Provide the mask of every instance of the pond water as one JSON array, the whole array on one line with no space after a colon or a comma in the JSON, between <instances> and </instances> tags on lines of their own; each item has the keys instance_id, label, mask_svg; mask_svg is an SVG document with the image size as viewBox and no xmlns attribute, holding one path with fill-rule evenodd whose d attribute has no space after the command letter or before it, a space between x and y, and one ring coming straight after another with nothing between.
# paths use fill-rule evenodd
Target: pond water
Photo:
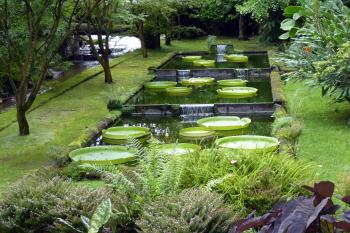
<instances>
[{"instance_id":1,"label":"pond water","mask_svg":"<svg viewBox=\"0 0 350 233\"><path fill-rule=\"evenodd\" d=\"M203 54L202 59L209 60L216 60L215 67L203 67L193 66L193 62L186 62L182 61L182 56L180 55L176 56L163 65L160 69L165 69L163 70L169 69L173 70L186 69L192 69L215 68L269 68L270 66L268 58L268 55L264 53L260 53L256 54L247 54L248 58L248 62L230 62L225 59L224 58L222 54L217 54L219 55L214 54L204 55Z\"/></svg>"},{"instance_id":2,"label":"pond water","mask_svg":"<svg viewBox=\"0 0 350 233\"><path fill-rule=\"evenodd\" d=\"M131 98L127 103L129 105L154 104L202 104L225 103L261 103L272 102L272 97L271 86L270 82L249 82L246 86L257 88L259 93L255 96L247 98L225 98L219 97L216 90L220 87L216 85L201 87L193 87L192 93L186 96L171 96L165 92L154 92L144 89L143 89Z\"/></svg>"},{"instance_id":3,"label":"pond water","mask_svg":"<svg viewBox=\"0 0 350 233\"><path fill-rule=\"evenodd\" d=\"M184 142L195 142L179 137L179 131L184 128L191 127L195 127L199 125L194 121L189 121L184 117L157 117L153 116L153 117L148 116L140 117L141 116L134 117L123 117L122 120L116 123L115 126L140 126L150 128L153 136L161 142L165 143ZM253 118L251 124L247 129L231 131L226 132L231 135L254 135L269 136L271 131L272 118ZM93 143L93 145L103 145L102 137L98 137ZM212 141L210 140L205 142L209 147ZM201 117L197 118L200 119Z\"/></svg>"}]
</instances>

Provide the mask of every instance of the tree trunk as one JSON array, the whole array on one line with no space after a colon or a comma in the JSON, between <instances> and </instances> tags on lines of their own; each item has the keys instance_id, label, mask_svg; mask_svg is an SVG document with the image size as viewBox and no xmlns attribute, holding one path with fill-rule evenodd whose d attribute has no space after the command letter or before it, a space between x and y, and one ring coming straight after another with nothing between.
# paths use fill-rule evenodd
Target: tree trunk
<instances>
[{"instance_id":1,"label":"tree trunk","mask_svg":"<svg viewBox=\"0 0 350 233\"><path fill-rule=\"evenodd\" d=\"M113 82L112 76L109 64L109 61L107 60L106 64L103 65L104 72L105 76L105 83L112 84L110 83L114 83Z\"/></svg>"},{"instance_id":2,"label":"tree trunk","mask_svg":"<svg viewBox=\"0 0 350 233\"><path fill-rule=\"evenodd\" d=\"M29 130L29 126L28 122L26 118L26 111L24 111L21 107L17 107L17 118L19 129L20 136L25 136L29 135L30 131Z\"/></svg>"},{"instance_id":3,"label":"tree trunk","mask_svg":"<svg viewBox=\"0 0 350 233\"><path fill-rule=\"evenodd\" d=\"M147 58L148 56L148 54L145 42L144 27L144 23L142 22L140 22L138 26L139 28L139 35L140 39L139 37L141 44L141 49L143 57L143 58Z\"/></svg>"},{"instance_id":4,"label":"tree trunk","mask_svg":"<svg viewBox=\"0 0 350 233\"><path fill-rule=\"evenodd\" d=\"M245 38L245 20L243 15L240 15L239 20L239 38L240 40L244 40Z\"/></svg>"},{"instance_id":5,"label":"tree trunk","mask_svg":"<svg viewBox=\"0 0 350 233\"><path fill-rule=\"evenodd\" d=\"M166 35L165 40L165 45L170 46L171 46L171 37Z\"/></svg>"}]
</instances>

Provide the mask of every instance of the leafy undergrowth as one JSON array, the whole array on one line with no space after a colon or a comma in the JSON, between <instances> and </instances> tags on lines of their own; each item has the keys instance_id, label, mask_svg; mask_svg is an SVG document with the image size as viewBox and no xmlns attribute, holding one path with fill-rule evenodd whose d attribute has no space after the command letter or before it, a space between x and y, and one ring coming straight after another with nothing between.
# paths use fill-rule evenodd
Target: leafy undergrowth
<instances>
[{"instance_id":1,"label":"leafy undergrowth","mask_svg":"<svg viewBox=\"0 0 350 233\"><path fill-rule=\"evenodd\" d=\"M327 181L323 181L318 183L315 183L313 187L305 186L303 187L312 192L313 196L310 197L302 196L290 201L280 202L268 213L260 217L255 218L251 215L246 219L239 220L229 231L231 233L240 233L250 229L260 227L259 233L279 232L290 233L323 233L350 232L350 196L345 196L340 199L347 205L347 208L341 209L340 205L335 205L332 199L335 188L335 185L331 182Z\"/></svg>"}]
</instances>

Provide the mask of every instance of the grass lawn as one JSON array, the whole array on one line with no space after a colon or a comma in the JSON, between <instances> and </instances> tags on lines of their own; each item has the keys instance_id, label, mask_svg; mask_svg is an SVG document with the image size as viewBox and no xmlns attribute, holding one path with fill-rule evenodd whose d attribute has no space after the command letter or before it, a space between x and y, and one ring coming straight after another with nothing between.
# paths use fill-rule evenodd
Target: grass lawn
<instances>
[{"instance_id":1,"label":"grass lawn","mask_svg":"<svg viewBox=\"0 0 350 233\"><path fill-rule=\"evenodd\" d=\"M15 109L0 113L0 129L4 128L0 133L0 191L6 188L9 184L25 174L34 171L41 166L49 164L50 160L54 155L58 156L66 154L68 145L89 129L93 128L109 114L120 114L116 112L108 112L105 105L110 95L114 95L125 101L142 86L144 82L151 79L153 75L148 73L147 68L151 66L156 66L168 56L170 52L179 51L208 50L205 38L204 39L175 41L172 46L155 51L150 51L148 59L143 59L138 51L113 60L114 64L124 61L112 69L112 73L114 81L114 85L106 85L103 81L103 75L99 75L84 82L87 77L101 70L99 67L92 68L64 82L54 83L52 90L38 97L34 105L35 109L28 114L28 119L31 131L30 136L22 137L18 136L18 131L16 122L6 126L15 120ZM256 40L242 41L226 39L221 39L226 42L234 42L236 49L267 49Z\"/></svg>"},{"instance_id":2,"label":"grass lawn","mask_svg":"<svg viewBox=\"0 0 350 233\"><path fill-rule=\"evenodd\" d=\"M344 175L344 172L350 169L350 126L347 122L350 117L349 111L350 107L348 103L334 103L330 98L322 97L320 89L309 89L305 83L297 82L293 83L289 82L285 87L289 108L292 113L302 119L304 123L304 127L302 135L300 139L299 147L299 158L306 161L311 161L318 165L318 169L319 179L323 179L335 181L339 180L340 176Z\"/></svg>"}]
</instances>

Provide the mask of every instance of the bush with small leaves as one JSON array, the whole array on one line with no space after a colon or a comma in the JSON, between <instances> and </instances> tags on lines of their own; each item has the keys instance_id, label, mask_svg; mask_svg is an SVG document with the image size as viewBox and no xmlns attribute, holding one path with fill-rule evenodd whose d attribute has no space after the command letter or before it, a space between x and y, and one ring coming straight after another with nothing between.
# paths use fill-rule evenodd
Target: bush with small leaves
<instances>
[{"instance_id":1,"label":"bush with small leaves","mask_svg":"<svg viewBox=\"0 0 350 233\"><path fill-rule=\"evenodd\" d=\"M11 190L3 194L0 203L0 232L5 233L15 232L18 233L44 233L48 232L53 233L59 233L72 232L72 228L68 227L64 222L69 222L71 226L82 231L85 229L80 218L82 215L90 218L98 205L104 200L111 197L114 213L112 217L116 223L126 223L122 218L125 214L125 210L124 203L127 203L126 197L114 195L106 188L101 188L93 189L82 186L78 186L70 181L61 177L56 174L46 169L35 174L23 178L16 184L11 187Z\"/></svg>"},{"instance_id":2,"label":"bush with small leaves","mask_svg":"<svg viewBox=\"0 0 350 233\"><path fill-rule=\"evenodd\" d=\"M156 201L145 206L143 214L137 224L145 233L150 232L199 232L227 232L230 224L234 223L238 216L230 209L225 205L221 195L201 189L189 189L181 192L180 194L164 197Z\"/></svg>"}]
</instances>

